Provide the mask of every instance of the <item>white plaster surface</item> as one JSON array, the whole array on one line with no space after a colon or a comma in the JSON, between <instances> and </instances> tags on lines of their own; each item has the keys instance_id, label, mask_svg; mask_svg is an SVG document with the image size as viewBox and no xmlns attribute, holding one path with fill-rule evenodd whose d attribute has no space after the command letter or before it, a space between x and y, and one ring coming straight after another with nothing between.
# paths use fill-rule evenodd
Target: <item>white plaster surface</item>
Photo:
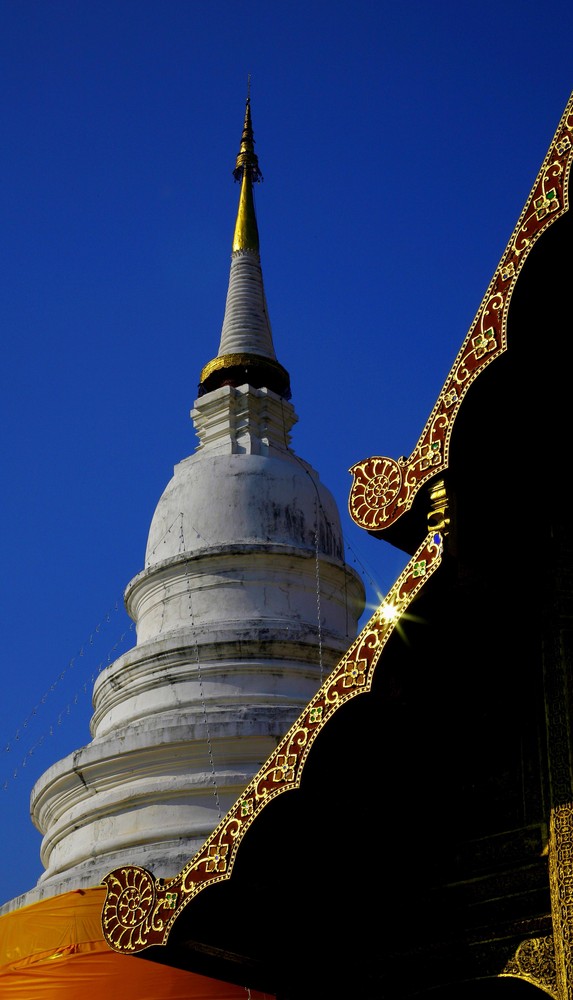
<instances>
[{"instance_id":1,"label":"white plaster surface","mask_svg":"<svg viewBox=\"0 0 573 1000\"><path fill-rule=\"evenodd\" d=\"M98 883L108 871L121 864L138 864L164 877L176 874L193 855L261 766L353 639L364 602L363 582L344 562L342 533L336 504L316 472L290 449L290 431L297 418L291 404L265 389L223 386L196 401L192 414L200 443L194 455L179 463L155 510L150 529L144 568L126 588L126 606L137 626L137 645L99 675L93 693L92 742L49 768L32 790L32 818L43 834L41 857L46 870L37 887L4 908L31 902L40 897Z\"/></svg>"},{"instance_id":2,"label":"white plaster surface","mask_svg":"<svg viewBox=\"0 0 573 1000\"><path fill-rule=\"evenodd\" d=\"M253 250L241 250L233 253L231 261L230 274L225 313L218 356L235 353L249 353L275 360L271 328L265 295L259 253Z\"/></svg>"}]
</instances>

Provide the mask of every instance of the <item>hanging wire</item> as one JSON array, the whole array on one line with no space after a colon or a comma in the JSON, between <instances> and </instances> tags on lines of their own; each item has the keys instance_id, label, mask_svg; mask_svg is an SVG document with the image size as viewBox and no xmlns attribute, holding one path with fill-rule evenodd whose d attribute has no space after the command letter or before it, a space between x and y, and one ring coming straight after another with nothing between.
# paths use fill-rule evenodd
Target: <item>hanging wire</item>
<instances>
[{"instance_id":1,"label":"hanging wire","mask_svg":"<svg viewBox=\"0 0 573 1000\"><path fill-rule=\"evenodd\" d=\"M153 549L149 553L146 560L146 567L149 567L151 561L151 557L155 555L158 549L161 544L166 544L167 539L179 520L181 526L183 515L180 511L172 523L171 523L157 542Z\"/></svg>"},{"instance_id":2,"label":"hanging wire","mask_svg":"<svg viewBox=\"0 0 573 1000\"><path fill-rule=\"evenodd\" d=\"M319 649L320 685L323 683L323 666L322 643L321 606L320 597L320 572L319 549L319 532L318 509L318 497L315 497L315 566L316 588L317 618Z\"/></svg>"},{"instance_id":3,"label":"hanging wire","mask_svg":"<svg viewBox=\"0 0 573 1000\"><path fill-rule=\"evenodd\" d=\"M85 695L90 692L96 677L111 661L129 633L135 627L133 621L109 649L106 660L99 663L96 671L92 671L90 681L86 680L54 717L47 724L45 731L28 747L24 748L26 738L30 739L33 726L53 696L55 691L60 688L70 673L83 658L93 651L96 643L112 620L113 615L124 609L123 600L117 600L96 625L80 648L45 691L15 731L12 737L2 743L2 752L10 757L6 761L12 758L15 752L23 755L17 765L10 765L10 776L0 782L0 789L7 791L12 781L16 779L20 770L28 765L30 759L44 744L48 738L53 737Z\"/></svg>"},{"instance_id":4,"label":"hanging wire","mask_svg":"<svg viewBox=\"0 0 573 1000\"><path fill-rule=\"evenodd\" d=\"M383 586L350 542L345 541L345 545L351 554L352 561L362 576L368 595L364 614L370 614L383 600L388 588ZM391 552L386 548L387 554L395 567L390 585L394 582L402 571L408 560L407 553L401 553L399 549L392 548Z\"/></svg>"},{"instance_id":5,"label":"hanging wire","mask_svg":"<svg viewBox=\"0 0 573 1000\"><path fill-rule=\"evenodd\" d=\"M368 582L370 586L377 594L381 593L380 585L375 579L371 571L367 566L349 541L345 538L345 545L352 555L353 561L359 568L362 575Z\"/></svg>"}]
</instances>

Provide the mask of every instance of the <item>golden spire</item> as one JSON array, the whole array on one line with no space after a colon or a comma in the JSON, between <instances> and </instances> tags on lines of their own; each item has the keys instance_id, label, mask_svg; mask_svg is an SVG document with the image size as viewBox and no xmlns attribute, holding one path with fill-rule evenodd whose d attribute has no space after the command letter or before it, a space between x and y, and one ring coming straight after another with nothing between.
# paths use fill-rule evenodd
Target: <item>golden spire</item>
<instances>
[{"instance_id":1,"label":"golden spire","mask_svg":"<svg viewBox=\"0 0 573 1000\"><path fill-rule=\"evenodd\" d=\"M248 91L241 143L233 175L242 182L233 242L229 283L218 354L202 369L198 391L200 396L223 385L240 386L248 384L256 388L266 387L286 399L290 399L290 381L288 373L276 359L261 270L258 230L255 212L252 184L262 180L254 145L250 105L250 94Z\"/></svg>"},{"instance_id":2,"label":"golden spire","mask_svg":"<svg viewBox=\"0 0 573 1000\"><path fill-rule=\"evenodd\" d=\"M232 247L233 252L243 250L252 250L258 252L259 248L258 230L255 211L252 184L259 182L263 179L258 164L258 158L254 151L254 143L250 105L250 94L248 94L240 149L236 159L236 164L233 173L235 180L241 180L241 189Z\"/></svg>"}]
</instances>

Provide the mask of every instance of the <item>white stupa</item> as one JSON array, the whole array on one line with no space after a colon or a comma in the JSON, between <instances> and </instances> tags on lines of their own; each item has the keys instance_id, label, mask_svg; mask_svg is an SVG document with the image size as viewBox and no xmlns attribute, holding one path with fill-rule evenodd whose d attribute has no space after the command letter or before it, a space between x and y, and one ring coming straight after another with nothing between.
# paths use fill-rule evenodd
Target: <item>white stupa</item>
<instances>
[{"instance_id":1,"label":"white stupa","mask_svg":"<svg viewBox=\"0 0 573 1000\"><path fill-rule=\"evenodd\" d=\"M45 871L35 888L4 908L17 907L73 889L97 885L108 871L122 864L139 865L162 877L176 874L200 846L271 752L353 638L364 603L364 588L358 575L346 564L338 509L316 471L290 449L290 431L297 419L290 400L289 376L276 358L264 292L252 184L260 179L248 99L242 140L234 174L241 186L225 314L218 354L201 372L199 395L191 414L200 441L194 454L177 465L152 517L144 568L126 588L126 606L137 627L137 645L100 674L93 690L92 742L50 767L34 786L31 798L32 817L43 835L41 856Z\"/></svg>"}]
</instances>

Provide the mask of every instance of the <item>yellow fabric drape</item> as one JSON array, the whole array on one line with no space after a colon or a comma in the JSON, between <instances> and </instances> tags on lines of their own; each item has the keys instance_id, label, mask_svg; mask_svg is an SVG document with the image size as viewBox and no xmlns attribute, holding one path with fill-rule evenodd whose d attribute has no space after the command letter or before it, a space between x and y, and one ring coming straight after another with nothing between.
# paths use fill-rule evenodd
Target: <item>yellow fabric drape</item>
<instances>
[{"instance_id":1,"label":"yellow fabric drape","mask_svg":"<svg viewBox=\"0 0 573 1000\"><path fill-rule=\"evenodd\" d=\"M146 960L113 952L104 940L101 927L101 914L106 892L104 886L75 891L41 901L0 916L0 997L4 1000L248 1000L272 1000L268 995L176 969Z\"/></svg>"}]
</instances>

